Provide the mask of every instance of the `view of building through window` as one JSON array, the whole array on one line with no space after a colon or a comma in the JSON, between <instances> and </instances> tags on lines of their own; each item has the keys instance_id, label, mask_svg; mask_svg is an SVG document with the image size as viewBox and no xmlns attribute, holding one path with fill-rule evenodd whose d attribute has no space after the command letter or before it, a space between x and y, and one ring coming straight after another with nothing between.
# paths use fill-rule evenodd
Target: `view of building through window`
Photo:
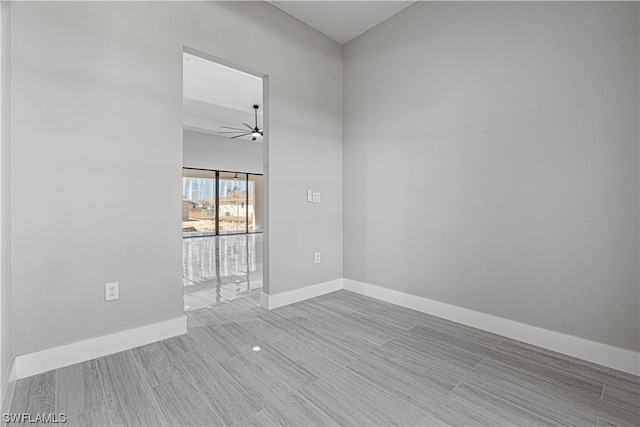
<instances>
[{"instance_id":1,"label":"view of building through window","mask_svg":"<svg viewBox=\"0 0 640 427\"><path fill-rule=\"evenodd\" d=\"M183 229L183 235L187 237L196 236L258 232L262 231L262 215L263 179L262 175L233 172L192 169L184 168L183 173L183 207L182 211Z\"/></svg>"}]
</instances>

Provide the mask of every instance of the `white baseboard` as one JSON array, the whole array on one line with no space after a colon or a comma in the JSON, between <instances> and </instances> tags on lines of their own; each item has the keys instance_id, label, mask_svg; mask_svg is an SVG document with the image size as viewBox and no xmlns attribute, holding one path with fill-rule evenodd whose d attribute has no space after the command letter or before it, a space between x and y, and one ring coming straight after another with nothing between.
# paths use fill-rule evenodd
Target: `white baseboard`
<instances>
[{"instance_id":1,"label":"white baseboard","mask_svg":"<svg viewBox=\"0 0 640 427\"><path fill-rule=\"evenodd\" d=\"M19 379L104 356L134 348L187 333L187 321L185 315L178 318L120 332L72 343L33 353L17 356L15 360L15 378Z\"/></svg>"},{"instance_id":2,"label":"white baseboard","mask_svg":"<svg viewBox=\"0 0 640 427\"><path fill-rule=\"evenodd\" d=\"M445 303L366 283L344 278L344 289L384 301L497 334L581 359L606 366L635 375L640 375L640 353L625 349L534 326Z\"/></svg>"},{"instance_id":3,"label":"white baseboard","mask_svg":"<svg viewBox=\"0 0 640 427\"><path fill-rule=\"evenodd\" d=\"M288 305L297 302L312 298L332 292L343 289L343 278L333 280L274 295L261 294L260 304L265 309L269 310Z\"/></svg>"},{"instance_id":4,"label":"white baseboard","mask_svg":"<svg viewBox=\"0 0 640 427\"><path fill-rule=\"evenodd\" d=\"M15 357L11 356L8 367L7 366L7 371L3 377L2 392L1 394L0 413L4 414L9 411L15 387L16 377L15 366Z\"/></svg>"}]
</instances>

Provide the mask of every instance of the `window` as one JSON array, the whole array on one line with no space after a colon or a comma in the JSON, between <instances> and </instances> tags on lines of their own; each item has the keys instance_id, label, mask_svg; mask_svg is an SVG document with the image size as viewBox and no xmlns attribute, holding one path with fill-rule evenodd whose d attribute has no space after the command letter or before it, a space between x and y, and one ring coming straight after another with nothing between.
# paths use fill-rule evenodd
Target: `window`
<instances>
[{"instance_id":1,"label":"window","mask_svg":"<svg viewBox=\"0 0 640 427\"><path fill-rule=\"evenodd\" d=\"M183 208L182 212L183 228L183 237L191 237L224 234L233 234L253 232L262 232L263 228L262 220L263 216L263 176L256 174L183 168Z\"/></svg>"}]
</instances>

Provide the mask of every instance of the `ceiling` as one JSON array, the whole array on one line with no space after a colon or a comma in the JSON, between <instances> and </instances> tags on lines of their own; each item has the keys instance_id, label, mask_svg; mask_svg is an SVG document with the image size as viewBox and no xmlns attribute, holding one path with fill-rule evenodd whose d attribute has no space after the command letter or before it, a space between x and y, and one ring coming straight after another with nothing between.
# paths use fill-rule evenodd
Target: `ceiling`
<instances>
[{"instance_id":1,"label":"ceiling","mask_svg":"<svg viewBox=\"0 0 640 427\"><path fill-rule=\"evenodd\" d=\"M245 128L242 123L246 123L253 127L255 123L253 104L262 107L262 79L199 57L185 52L183 56L183 129L212 134L228 130L220 126L226 126L238 128ZM258 112L258 127L262 128L262 108ZM251 136L237 138L251 141ZM235 136L232 134L223 134L223 136ZM257 138L260 143L263 138Z\"/></svg>"},{"instance_id":2,"label":"ceiling","mask_svg":"<svg viewBox=\"0 0 640 427\"><path fill-rule=\"evenodd\" d=\"M343 44L351 40L413 4L416 1L305 1L268 1L267 2L331 38Z\"/></svg>"},{"instance_id":3,"label":"ceiling","mask_svg":"<svg viewBox=\"0 0 640 427\"><path fill-rule=\"evenodd\" d=\"M243 122L253 126L255 122L253 105L262 106L262 79L185 52L183 58L183 129L216 135L222 131L229 131L222 126L244 128ZM411 5L416 1L269 1L267 2L342 44L347 42ZM258 127L262 128L262 107L258 112ZM251 141L251 135L237 139ZM220 134L228 138L236 134ZM256 142L263 142L260 136Z\"/></svg>"}]
</instances>

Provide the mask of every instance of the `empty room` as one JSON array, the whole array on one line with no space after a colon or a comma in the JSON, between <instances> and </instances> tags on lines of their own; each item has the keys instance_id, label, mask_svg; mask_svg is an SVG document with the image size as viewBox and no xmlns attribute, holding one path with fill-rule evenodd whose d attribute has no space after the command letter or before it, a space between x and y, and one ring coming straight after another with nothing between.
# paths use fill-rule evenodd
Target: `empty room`
<instances>
[{"instance_id":1,"label":"empty room","mask_svg":"<svg viewBox=\"0 0 640 427\"><path fill-rule=\"evenodd\" d=\"M75 2L4 1L0 2L0 398L3 425L44 423L84 426L639 426L640 414L640 2L222 1Z\"/></svg>"}]
</instances>

